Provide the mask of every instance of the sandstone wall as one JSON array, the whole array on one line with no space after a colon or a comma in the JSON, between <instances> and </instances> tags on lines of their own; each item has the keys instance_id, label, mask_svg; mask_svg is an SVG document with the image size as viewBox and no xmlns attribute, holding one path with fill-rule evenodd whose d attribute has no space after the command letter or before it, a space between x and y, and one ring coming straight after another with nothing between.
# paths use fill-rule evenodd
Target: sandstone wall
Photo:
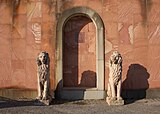
<instances>
[{"instance_id":1,"label":"sandstone wall","mask_svg":"<svg viewBox=\"0 0 160 114\"><path fill-rule=\"evenodd\" d=\"M0 88L14 88L31 89L35 90L37 87L36 66L35 59L40 51L43 50L47 51L50 55L51 63L51 88L54 89L55 52L56 30L56 25L59 18L62 12L68 9L78 6L83 6L88 7L94 10L99 14L102 19L104 23L105 29L105 84L107 84L108 78L108 62L110 55L114 50L118 50L122 54L123 60L123 89L139 89L156 88L160 88L160 52L160 10L159 6L160 2L159 0L20 0L20 3L14 5L14 0L0 0L0 52ZM104 86L107 88L107 85Z\"/></svg>"}]
</instances>

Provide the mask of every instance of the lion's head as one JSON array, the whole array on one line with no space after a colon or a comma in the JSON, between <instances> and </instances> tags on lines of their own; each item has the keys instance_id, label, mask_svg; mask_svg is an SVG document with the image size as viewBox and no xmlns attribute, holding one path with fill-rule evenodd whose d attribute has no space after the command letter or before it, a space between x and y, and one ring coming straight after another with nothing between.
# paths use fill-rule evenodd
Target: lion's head
<instances>
[{"instance_id":1,"label":"lion's head","mask_svg":"<svg viewBox=\"0 0 160 114\"><path fill-rule=\"evenodd\" d=\"M120 64L122 62L122 58L119 52L118 51L114 51L110 57L110 62L116 64Z\"/></svg>"},{"instance_id":2,"label":"lion's head","mask_svg":"<svg viewBox=\"0 0 160 114\"><path fill-rule=\"evenodd\" d=\"M49 56L47 52L43 51L38 55L37 60L37 62L38 66L42 64L48 64L49 62Z\"/></svg>"}]
</instances>

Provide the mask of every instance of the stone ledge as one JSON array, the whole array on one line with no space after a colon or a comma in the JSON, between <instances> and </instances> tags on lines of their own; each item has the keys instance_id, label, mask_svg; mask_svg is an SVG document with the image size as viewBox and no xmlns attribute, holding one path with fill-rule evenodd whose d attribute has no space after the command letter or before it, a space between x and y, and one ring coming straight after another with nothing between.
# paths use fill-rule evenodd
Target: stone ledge
<instances>
[{"instance_id":1,"label":"stone ledge","mask_svg":"<svg viewBox=\"0 0 160 114\"><path fill-rule=\"evenodd\" d=\"M0 96L3 97L12 99L27 98L35 99L37 95L37 90L22 89L9 89L3 88L5 89L0 89Z\"/></svg>"},{"instance_id":2,"label":"stone ledge","mask_svg":"<svg viewBox=\"0 0 160 114\"><path fill-rule=\"evenodd\" d=\"M57 91L56 94L56 98L60 99L75 100L90 99L105 99L106 93L105 91L101 90L63 90L61 91Z\"/></svg>"},{"instance_id":3,"label":"stone ledge","mask_svg":"<svg viewBox=\"0 0 160 114\"><path fill-rule=\"evenodd\" d=\"M151 99L156 98L160 98L160 89L139 89L135 90L122 90L122 97L125 99L142 99L147 98Z\"/></svg>"}]
</instances>

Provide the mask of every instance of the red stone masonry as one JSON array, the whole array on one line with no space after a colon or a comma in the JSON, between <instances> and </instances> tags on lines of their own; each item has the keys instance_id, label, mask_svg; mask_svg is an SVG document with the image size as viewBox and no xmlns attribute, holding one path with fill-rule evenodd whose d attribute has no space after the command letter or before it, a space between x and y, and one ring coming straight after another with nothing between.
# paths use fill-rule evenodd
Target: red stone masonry
<instances>
[{"instance_id":1,"label":"red stone masonry","mask_svg":"<svg viewBox=\"0 0 160 114\"><path fill-rule=\"evenodd\" d=\"M66 10L75 7L79 6L84 7L88 7L92 9L99 14L102 19L104 23L105 31L105 77L105 88L107 88L108 78L108 63L109 57L114 50L118 50L121 54L123 58L123 74L122 72L123 83L122 85L123 89L139 89L156 88L160 88L160 27L160 0L90 0L20 0L19 6L14 6L13 1L15 0L0 0L0 61L0 88L14 88L29 89L36 90L37 86L36 65L35 60L39 52L43 50L47 51L49 53L51 62L50 65L51 66L50 71L51 89L55 89L55 67L56 63L55 60L56 36L56 32L57 22L61 13ZM83 33L80 33L80 42L84 42ZM95 34L89 33L86 37L95 37ZM83 52L81 52L79 56L81 57L83 56ZM92 47L88 50L93 51ZM81 49L84 51L87 49ZM91 57L88 55L89 59Z\"/></svg>"}]
</instances>

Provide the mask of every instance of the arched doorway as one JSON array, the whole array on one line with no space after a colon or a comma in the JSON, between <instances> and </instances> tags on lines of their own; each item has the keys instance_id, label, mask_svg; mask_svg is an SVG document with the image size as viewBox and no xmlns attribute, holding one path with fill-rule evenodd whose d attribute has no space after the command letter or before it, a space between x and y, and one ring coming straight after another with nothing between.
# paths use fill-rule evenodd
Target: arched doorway
<instances>
[{"instance_id":1,"label":"arched doorway","mask_svg":"<svg viewBox=\"0 0 160 114\"><path fill-rule=\"evenodd\" d=\"M103 23L100 17L96 12L89 8L83 7L77 7L64 11L58 22L57 26L56 59L56 71L55 75L56 79L57 92L58 97L64 99L103 99L105 95L104 88L104 28Z\"/></svg>"},{"instance_id":2,"label":"arched doorway","mask_svg":"<svg viewBox=\"0 0 160 114\"><path fill-rule=\"evenodd\" d=\"M79 89L92 88L96 88L96 29L94 24L91 19L87 17L82 14L78 14L80 15L73 16L67 21L63 28L63 87L66 88L75 88Z\"/></svg>"}]
</instances>

